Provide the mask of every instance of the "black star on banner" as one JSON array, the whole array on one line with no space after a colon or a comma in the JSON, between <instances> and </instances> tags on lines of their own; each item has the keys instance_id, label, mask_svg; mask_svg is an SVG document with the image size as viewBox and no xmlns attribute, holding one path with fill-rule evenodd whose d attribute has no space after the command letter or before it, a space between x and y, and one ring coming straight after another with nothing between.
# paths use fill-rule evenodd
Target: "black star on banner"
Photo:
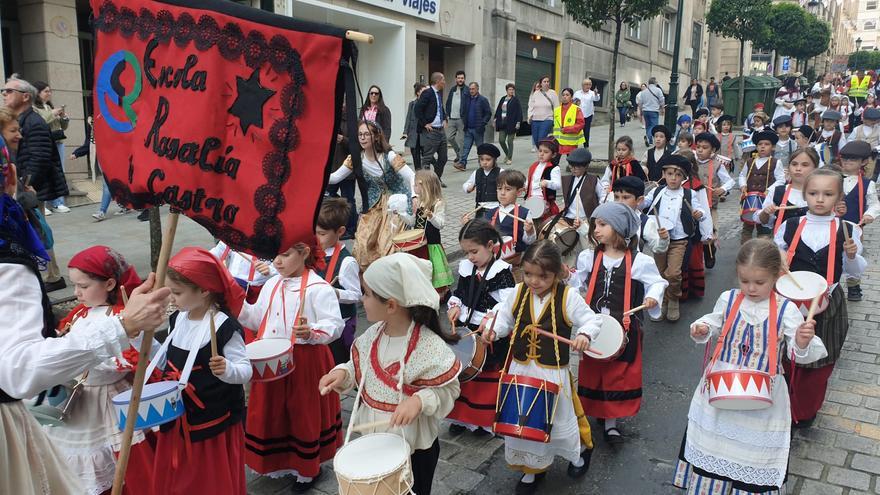
<instances>
[{"instance_id":1,"label":"black star on banner","mask_svg":"<svg viewBox=\"0 0 880 495\"><path fill-rule=\"evenodd\" d=\"M231 115L239 118L242 131L245 135L252 124L258 128L263 128L263 107L268 99L272 97L276 91L264 88L260 85L259 76L259 70L256 68L247 80L237 75L236 80L237 90L238 94L233 104L228 111Z\"/></svg>"}]
</instances>

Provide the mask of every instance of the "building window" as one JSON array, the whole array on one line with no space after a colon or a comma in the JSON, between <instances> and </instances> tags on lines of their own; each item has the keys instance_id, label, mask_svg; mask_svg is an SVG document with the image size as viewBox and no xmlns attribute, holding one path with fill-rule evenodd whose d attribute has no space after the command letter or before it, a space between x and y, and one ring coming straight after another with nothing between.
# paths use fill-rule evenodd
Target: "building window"
<instances>
[{"instance_id":1,"label":"building window","mask_svg":"<svg viewBox=\"0 0 880 495\"><path fill-rule=\"evenodd\" d=\"M878 1L876 0L868 0L866 3L866 10L876 10L878 6Z\"/></svg>"},{"instance_id":2,"label":"building window","mask_svg":"<svg viewBox=\"0 0 880 495\"><path fill-rule=\"evenodd\" d=\"M661 18L661 32L660 49L668 51L672 51L674 47L674 34L675 16L665 16Z\"/></svg>"},{"instance_id":3,"label":"building window","mask_svg":"<svg viewBox=\"0 0 880 495\"><path fill-rule=\"evenodd\" d=\"M876 21L866 21L864 24L864 30L869 31L867 30L872 30L876 29Z\"/></svg>"},{"instance_id":4,"label":"building window","mask_svg":"<svg viewBox=\"0 0 880 495\"><path fill-rule=\"evenodd\" d=\"M692 30L691 61L690 59L690 73L692 78L699 78L700 62L702 47L702 32L703 26L698 23L694 23Z\"/></svg>"},{"instance_id":5,"label":"building window","mask_svg":"<svg viewBox=\"0 0 880 495\"><path fill-rule=\"evenodd\" d=\"M627 37L638 40L641 39L641 21L639 21L633 26L628 26Z\"/></svg>"}]
</instances>

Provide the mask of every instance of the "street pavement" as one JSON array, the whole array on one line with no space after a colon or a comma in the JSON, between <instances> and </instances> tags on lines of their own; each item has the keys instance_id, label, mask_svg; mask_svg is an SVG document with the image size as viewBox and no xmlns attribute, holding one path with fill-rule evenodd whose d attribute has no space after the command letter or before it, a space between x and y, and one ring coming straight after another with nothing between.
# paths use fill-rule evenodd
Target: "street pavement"
<instances>
[{"instance_id":1,"label":"street pavement","mask_svg":"<svg viewBox=\"0 0 880 495\"><path fill-rule=\"evenodd\" d=\"M611 493L632 494L679 493L671 485L672 472L686 423L687 407L698 382L705 347L694 344L688 336L688 326L694 319L710 311L719 293L734 286L734 263L739 240L738 205L729 200L720 206L718 231L721 240L716 267L706 273L706 298L683 304L681 320L676 324L647 322L644 337L644 396L640 414L621 423L626 443L613 447L603 443L600 426L593 422L595 448L589 473L581 480L572 480L565 475L566 462L557 461L538 492L562 495ZM827 400L814 427L793 434L788 493L811 495L880 494L880 319L873 305L880 303L880 227L869 226L864 238L869 267L862 284L866 300L849 304L850 328L843 354L832 376ZM502 439L463 435L451 438L442 427L440 459L434 482L433 495L511 493L519 476L505 466ZM77 251L95 244L106 244L119 250L144 274L149 264L149 239L147 225L136 220L133 214L109 218L103 222L92 223L93 207L74 208L70 214L54 214L48 219L55 233L57 254L62 268ZM457 242L458 224L456 219L473 208L473 197L462 192L461 185L477 164L472 154L467 173L456 172L449 163L445 176L448 225L443 230L443 244L452 261L461 257ZM213 238L200 226L182 217L175 241L176 249L189 245L212 246ZM256 495L289 493L292 479L259 477L249 473L248 492ZM529 137L517 138L513 168L525 171L534 160ZM319 495L332 495L338 492L330 461L312 493ZM606 160L608 126L593 128L594 157ZM636 157L644 150L639 123L630 123L623 131L631 136L636 144ZM346 422L353 400L350 395L342 400ZM69 289L51 294L55 300L73 292ZM358 326L361 332L367 325L362 314Z\"/></svg>"}]
</instances>

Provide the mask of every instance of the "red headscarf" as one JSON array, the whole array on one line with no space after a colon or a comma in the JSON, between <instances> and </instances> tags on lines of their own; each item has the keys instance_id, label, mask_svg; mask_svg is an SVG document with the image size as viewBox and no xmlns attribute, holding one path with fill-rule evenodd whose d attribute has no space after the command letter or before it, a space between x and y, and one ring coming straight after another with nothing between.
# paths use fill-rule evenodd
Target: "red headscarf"
<instances>
[{"instance_id":1,"label":"red headscarf","mask_svg":"<svg viewBox=\"0 0 880 495\"><path fill-rule=\"evenodd\" d=\"M117 288L125 288L126 295L130 295L135 288L141 285L142 281L133 266L128 263L120 253L107 246L97 245L77 253L68 264L68 268L75 268L93 275L116 280ZM116 301L117 305L122 305L121 296Z\"/></svg>"},{"instance_id":2,"label":"red headscarf","mask_svg":"<svg viewBox=\"0 0 880 495\"><path fill-rule=\"evenodd\" d=\"M207 250L196 247L186 247L176 254L169 262L168 266L190 281L207 291L222 294L225 302L234 317L238 315L245 299L245 292L238 284L221 261Z\"/></svg>"}]
</instances>

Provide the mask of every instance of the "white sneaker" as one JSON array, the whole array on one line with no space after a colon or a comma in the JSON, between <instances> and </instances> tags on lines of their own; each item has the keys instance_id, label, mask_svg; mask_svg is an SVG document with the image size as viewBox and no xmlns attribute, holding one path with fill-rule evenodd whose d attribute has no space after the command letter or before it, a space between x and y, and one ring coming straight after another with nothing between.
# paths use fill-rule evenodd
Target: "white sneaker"
<instances>
[{"instance_id":1,"label":"white sneaker","mask_svg":"<svg viewBox=\"0 0 880 495\"><path fill-rule=\"evenodd\" d=\"M105 213L101 211L98 211L92 214L92 216L97 223L106 219L106 217Z\"/></svg>"},{"instance_id":2,"label":"white sneaker","mask_svg":"<svg viewBox=\"0 0 880 495\"><path fill-rule=\"evenodd\" d=\"M52 211L48 208L44 208L44 216L50 216L52 215Z\"/></svg>"},{"instance_id":3,"label":"white sneaker","mask_svg":"<svg viewBox=\"0 0 880 495\"><path fill-rule=\"evenodd\" d=\"M119 208L114 214L115 216L119 216L124 215L130 213L131 210L126 208Z\"/></svg>"},{"instance_id":4,"label":"white sneaker","mask_svg":"<svg viewBox=\"0 0 880 495\"><path fill-rule=\"evenodd\" d=\"M71 211L67 206L62 204L54 208L56 212L63 213L67 213Z\"/></svg>"}]
</instances>

